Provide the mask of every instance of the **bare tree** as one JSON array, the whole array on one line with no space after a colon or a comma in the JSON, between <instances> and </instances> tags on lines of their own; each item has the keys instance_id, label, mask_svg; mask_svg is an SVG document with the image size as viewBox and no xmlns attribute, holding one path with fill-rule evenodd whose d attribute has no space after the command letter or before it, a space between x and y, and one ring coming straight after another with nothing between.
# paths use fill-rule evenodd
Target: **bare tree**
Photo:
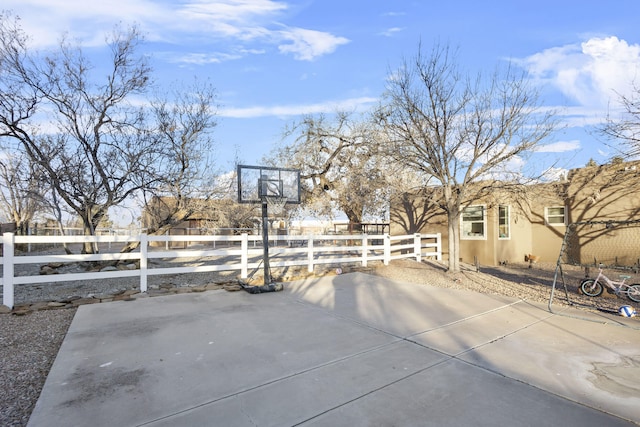
<instances>
[{"instance_id":1,"label":"bare tree","mask_svg":"<svg viewBox=\"0 0 640 427\"><path fill-rule=\"evenodd\" d=\"M215 117L217 111L216 90L209 82L196 80L189 84L176 84L163 96L159 96L151 103L151 109L157 128L158 137L163 141L162 165L158 170L162 173L156 177L157 185L146 188L144 194L147 200L154 198L156 203L163 203L160 216L155 218L148 232L161 234L173 225L189 219L192 214L206 208L209 200L217 198L227 190L218 180L211 162L214 142L212 136L212 130L217 124Z\"/></svg>"},{"instance_id":2,"label":"bare tree","mask_svg":"<svg viewBox=\"0 0 640 427\"><path fill-rule=\"evenodd\" d=\"M379 159L373 150L377 147L371 142L375 135L368 120L354 120L351 114L341 112L332 120L323 115L305 117L301 122L293 124L285 133L285 137L294 136L295 140L291 143L278 148L270 158L271 163L301 170L301 184L303 191L303 203L305 208L319 215L332 216L335 209L343 211L351 223L361 225L364 215L380 216L380 211L386 211L384 176L383 169L376 163Z\"/></svg>"},{"instance_id":3,"label":"bare tree","mask_svg":"<svg viewBox=\"0 0 640 427\"><path fill-rule=\"evenodd\" d=\"M605 125L601 129L602 134L612 139L621 141L626 148L624 151L626 155L635 157L640 154L640 87L634 85L634 89L630 95L619 95L619 101L623 111L619 116L615 117L609 112Z\"/></svg>"},{"instance_id":4,"label":"bare tree","mask_svg":"<svg viewBox=\"0 0 640 427\"><path fill-rule=\"evenodd\" d=\"M516 75L510 67L494 74L486 81L480 76L474 79L460 72L454 55L447 46L436 45L426 56L421 44L415 57L404 61L400 69L390 75L388 86L379 115L381 130L386 136L384 143L388 156L431 180L430 184L440 187L441 191L433 192L434 202L448 215L449 271L459 271L460 216L464 208L474 202L492 194L495 188L518 188L523 171L514 168L514 163L531 151L554 130L553 114L540 111L536 91L528 85L524 75Z\"/></svg>"},{"instance_id":5,"label":"bare tree","mask_svg":"<svg viewBox=\"0 0 640 427\"><path fill-rule=\"evenodd\" d=\"M0 26L0 55L2 59L2 87L0 91L0 135L17 139L33 163L45 172L50 183L59 196L82 220L85 234L93 234L98 223L110 207L117 205L140 189L150 185L157 175L155 165L159 163L161 142L145 128L145 117L142 109L131 104L131 97L144 92L148 88L150 69L144 57L135 53L142 39L135 28L114 32L108 42L111 51L110 68L103 83L95 83L91 74L92 66L81 50L63 39L57 51L43 56L29 53L24 34L5 17ZM42 122L48 116L54 129L42 130ZM84 252L93 252L93 247L89 244L84 247Z\"/></svg>"},{"instance_id":6,"label":"bare tree","mask_svg":"<svg viewBox=\"0 0 640 427\"><path fill-rule=\"evenodd\" d=\"M107 40L111 55L104 80L95 77L92 66L80 48L63 39L56 51L47 55L38 55L29 51L26 38L15 20L3 15L0 24L0 57L2 78L0 84L0 135L16 139L32 161L45 172L55 192L81 220L86 234L92 234L109 209L143 193L147 195L170 195L177 198L179 215L188 215L187 194L196 188L205 193L207 172L213 170L206 164L211 150L210 130L215 126L215 92L207 82L166 92L174 99L160 98L149 105L140 105L140 97L150 90L151 70L144 55L138 53L142 38L135 27L125 30L116 29ZM56 129L45 129L42 125L44 119ZM83 250L88 253L95 251L89 243ZM178 219L171 217L166 219L167 225Z\"/></svg>"},{"instance_id":7,"label":"bare tree","mask_svg":"<svg viewBox=\"0 0 640 427\"><path fill-rule=\"evenodd\" d=\"M42 207L48 186L41 172L22 152L4 147L4 152L0 159L0 211L7 220L15 223L17 232L27 235L30 222Z\"/></svg>"}]
</instances>

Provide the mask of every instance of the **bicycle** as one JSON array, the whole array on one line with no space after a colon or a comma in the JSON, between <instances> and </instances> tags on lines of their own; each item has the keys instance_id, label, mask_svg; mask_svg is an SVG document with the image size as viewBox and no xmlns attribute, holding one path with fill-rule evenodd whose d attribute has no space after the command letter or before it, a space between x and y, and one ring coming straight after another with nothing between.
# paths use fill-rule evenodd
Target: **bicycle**
<instances>
[{"instance_id":1,"label":"bicycle","mask_svg":"<svg viewBox=\"0 0 640 427\"><path fill-rule=\"evenodd\" d=\"M603 290L604 290L603 283L614 291L617 296L626 295L631 301L640 302L640 284L634 284L630 285L625 282L626 280L631 278L631 276L624 275L620 275L621 281L614 281L605 276L602 268L599 268L599 275L594 279L586 279L581 282L580 288L583 294L590 297L596 297L602 294Z\"/></svg>"}]
</instances>

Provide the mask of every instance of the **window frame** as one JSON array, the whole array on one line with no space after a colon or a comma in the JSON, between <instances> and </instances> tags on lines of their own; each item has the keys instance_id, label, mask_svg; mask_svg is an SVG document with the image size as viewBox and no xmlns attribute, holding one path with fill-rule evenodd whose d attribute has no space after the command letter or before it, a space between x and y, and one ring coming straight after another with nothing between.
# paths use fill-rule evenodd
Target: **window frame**
<instances>
[{"instance_id":1,"label":"window frame","mask_svg":"<svg viewBox=\"0 0 640 427\"><path fill-rule=\"evenodd\" d=\"M471 205L462 209L460 216L460 240L487 240L487 212L486 205ZM471 228L473 228L473 224L482 224L482 235L465 235L465 223L472 223ZM465 221L465 211L472 208L477 209L479 208L482 215L482 219L480 220Z\"/></svg>"},{"instance_id":2,"label":"window frame","mask_svg":"<svg viewBox=\"0 0 640 427\"><path fill-rule=\"evenodd\" d=\"M497 229L498 233L498 240L511 240L511 229L510 224L511 212L510 205L498 205L498 213L497 217L498 225ZM506 226L506 235L502 237L501 228L502 224L501 223L502 218L501 217L501 209L506 209L506 223L503 225Z\"/></svg>"},{"instance_id":3,"label":"window frame","mask_svg":"<svg viewBox=\"0 0 640 427\"><path fill-rule=\"evenodd\" d=\"M567 211L566 206L549 206L545 208L545 225L553 227L562 226L566 226L567 220ZM553 209L562 209L562 222L551 222L548 218L558 218L561 216L556 214L550 216L549 211Z\"/></svg>"}]
</instances>

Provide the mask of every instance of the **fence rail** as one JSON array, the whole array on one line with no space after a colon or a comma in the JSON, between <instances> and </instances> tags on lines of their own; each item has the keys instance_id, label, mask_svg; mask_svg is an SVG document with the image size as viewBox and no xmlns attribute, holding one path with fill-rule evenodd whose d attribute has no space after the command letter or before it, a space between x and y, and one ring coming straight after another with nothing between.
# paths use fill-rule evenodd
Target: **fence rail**
<instances>
[{"instance_id":1,"label":"fence rail","mask_svg":"<svg viewBox=\"0 0 640 427\"><path fill-rule=\"evenodd\" d=\"M245 234L233 236L211 235L187 235L159 236L142 234L133 236L108 235L104 236L17 236L12 233L4 233L2 237L3 254L2 259L2 304L10 308L14 306L15 285L130 277L139 277L139 288L142 293L148 290L148 276L160 275L239 270L241 278L247 278L249 270L259 268L263 253L261 236ZM442 257L441 234L393 235L342 235L274 236L270 240L269 254L271 267L282 267L306 265L309 272L313 272L315 265L328 264L360 263L363 267L372 261L381 261L386 265L393 259L412 258L420 262L423 257L432 257L439 261ZM111 271L46 275L15 275L15 268L20 265L35 264L88 262L131 261L137 264L135 269ZM117 244L139 243L137 250L130 252L67 255L63 254L37 254L37 251L16 255L16 245L87 244ZM191 266L154 268L149 266L149 260L158 258L193 259L209 259L208 263L197 266ZM185 249L169 250L172 242L183 242ZM225 241L226 245L216 244Z\"/></svg>"}]
</instances>

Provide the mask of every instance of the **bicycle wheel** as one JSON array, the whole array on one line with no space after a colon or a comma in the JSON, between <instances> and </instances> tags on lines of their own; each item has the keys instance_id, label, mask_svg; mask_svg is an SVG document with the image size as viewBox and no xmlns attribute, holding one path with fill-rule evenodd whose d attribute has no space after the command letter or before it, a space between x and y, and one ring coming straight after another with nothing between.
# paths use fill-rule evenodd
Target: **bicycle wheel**
<instances>
[{"instance_id":1,"label":"bicycle wheel","mask_svg":"<svg viewBox=\"0 0 640 427\"><path fill-rule=\"evenodd\" d=\"M627 295L629 299L635 302L640 302L640 284L634 284L629 286Z\"/></svg>"},{"instance_id":2,"label":"bicycle wheel","mask_svg":"<svg viewBox=\"0 0 640 427\"><path fill-rule=\"evenodd\" d=\"M592 297L596 297L602 294L603 288L601 284L596 282L592 279L587 279L582 282L580 286L581 291L584 295Z\"/></svg>"}]
</instances>

